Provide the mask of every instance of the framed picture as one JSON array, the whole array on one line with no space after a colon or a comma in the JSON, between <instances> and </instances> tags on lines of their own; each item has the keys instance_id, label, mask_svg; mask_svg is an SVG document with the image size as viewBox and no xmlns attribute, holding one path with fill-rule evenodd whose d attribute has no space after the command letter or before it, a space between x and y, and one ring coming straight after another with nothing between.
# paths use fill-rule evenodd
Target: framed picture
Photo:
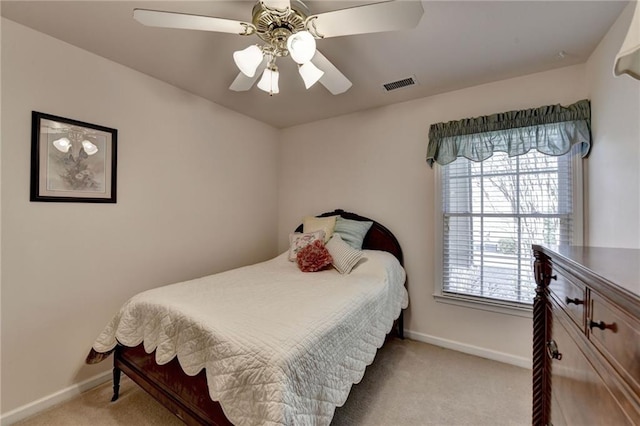
<instances>
[{"instance_id":1,"label":"framed picture","mask_svg":"<svg viewBox=\"0 0 640 426\"><path fill-rule=\"evenodd\" d=\"M93 124L33 111L32 116L31 188L30 189L30 201L63 202L112 203L116 203L116 176L117 130Z\"/></svg>"}]
</instances>

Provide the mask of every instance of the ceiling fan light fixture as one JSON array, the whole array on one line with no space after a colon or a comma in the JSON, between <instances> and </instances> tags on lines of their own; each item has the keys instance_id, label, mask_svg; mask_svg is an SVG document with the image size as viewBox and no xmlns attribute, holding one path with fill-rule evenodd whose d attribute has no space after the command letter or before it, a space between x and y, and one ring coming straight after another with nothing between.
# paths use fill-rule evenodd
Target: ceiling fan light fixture
<instances>
[{"instance_id":1,"label":"ceiling fan light fixture","mask_svg":"<svg viewBox=\"0 0 640 426\"><path fill-rule=\"evenodd\" d=\"M279 85L278 87L279 73L277 67L267 67L264 71L260 81L258 82L257 87L271 95L279 93Z\"/></svg>"},{"instance_id":2,"label":"ceiling fan light fixture","mask_svg":"<svg viewBox=\"0 0 640 426\"><path fill-rule=\"evenodd\" d=\"M257 68L263 60L263 54L261 49L256 45L252 45L244 49L234 52L233 55L234 61L240 71L248 77L254 77Z\"/></svg>"},{"instance_id":3,"label":"ceiling fan light fixture","mask_svg":"<svg viewBox=\"0 0 640 426\"><path fill-rule=\"evenodd\" d=\"M198 30L236 34L243 36L257 35L265 44L261 46L253 46L234 52L234 60L240 71L229 88L235 91L250 90L267 62L269 70L262 75L261 89L273 94L278 92L278 74L273 65L275 58L290 56L298 65L309 65L299 68L307 88L318 81L335 96L343 93L352 86L351 81L316 48L316 39L361 34L405 30L416 27L425 12L421 1L390 0L329 11L313 15L301 0L257 0L253 7L251 22L185 13L134 8L134 18L145 26ZM324 72L319 80L316 65ZM308 64L313 58L314 64Z\"/></svg>"},{"instance_id":4,"label":"ceiling fan light fixture","mask_svg":"<svg viewBox=\"0 0 640 426\"><path fill-rule=\"evenodd\" d=\"M317 67L310 61L300 66L298 70L300 75L304 81L306 89L308 89L314 85L325 73Z\"/></svg>"},{"instance_id":5,"label":"ceiling fan light fixture","mask_svg":"<svg viewBox=\"0 0 640 426\"><path fill-rule=\"evenodd\" d=\"M287 39L287 48L293 60L300 65L308 63L313 57L316 51L316 42L314 37L307 31L300 31L293 34Z\"/></svg>"}]
</instances>

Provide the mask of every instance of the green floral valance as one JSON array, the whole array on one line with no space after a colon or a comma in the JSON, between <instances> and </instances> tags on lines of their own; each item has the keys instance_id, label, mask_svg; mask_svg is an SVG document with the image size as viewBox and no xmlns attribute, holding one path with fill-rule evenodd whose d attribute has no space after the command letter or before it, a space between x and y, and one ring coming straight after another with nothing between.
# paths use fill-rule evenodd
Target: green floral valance
<instances>
[{"instance_id":1,"label":"green floral valance","mask_svg":"<svg viewBox=\"0 0 640 426\"><path fill-rule=\"evenodd\" d=\"M580 144L583 158L588 155L591 143L590 120L590 100L582 100L568 106L554 105L518 111L514 111L444 123L433 124L430 128L427 161L431 167L434 161L442 165L450 163L460 156L475 161L482 161L492 156L495 151L507 152L510 157L525 154L532 149L548 155L561 155L567 153L573 145Z\"/></svg>"}]
</instances>

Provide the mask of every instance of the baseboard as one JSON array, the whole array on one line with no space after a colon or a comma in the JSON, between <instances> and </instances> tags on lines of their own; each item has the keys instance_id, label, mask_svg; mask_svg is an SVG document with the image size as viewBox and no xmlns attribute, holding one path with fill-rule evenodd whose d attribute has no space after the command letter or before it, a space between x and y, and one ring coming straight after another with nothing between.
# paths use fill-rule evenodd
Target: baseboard
<instances>
[{"instance_id":1,"label":"baseboard","mask_svg":"<svg viewBox=\"0 0 640 426\"><path fill-rule=\"evenodd\" d=\"M527 358L515 356L513 355L467 344L417 332L406 330L403 332L407 338L445 348L454 350L476 356L509 364L520 367L530 369L532 368L532 360Z\"/></svg>"},{"instance_id":2,"label":"baseboard","mask_svg":"<svg viewBox=\"0 0 640 426\"><path fill-rule=\"evenodd\" d=\"M69 400L79 395L84 392L93 388L110 380L112 376L111 370L109 370L86 380L80 383L73 385L47 396L25 405L17 408L0 416L0 425L7 426L61 403Z\"/></svg>"}]
</instances>

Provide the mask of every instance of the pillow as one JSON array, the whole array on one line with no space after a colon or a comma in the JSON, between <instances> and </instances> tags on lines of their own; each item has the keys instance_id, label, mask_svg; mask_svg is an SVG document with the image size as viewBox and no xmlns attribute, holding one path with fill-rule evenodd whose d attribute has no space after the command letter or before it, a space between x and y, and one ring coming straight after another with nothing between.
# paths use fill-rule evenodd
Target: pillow
<instances>
[{"instance_id":1,"label":"pillow","mask_svg":"<svg viewBox=\"0 0 640 426\"><path fill-rule=\"evenodd\" d=\"M342 274L349 274L358 262L364 257L364 253L360 250L355 249L341 239L341 235L336 233L327 244L326 247L333 259L333 266Z\"/></svg>"},{"instance_id":2,"label":"pillow","mask_svg":"<svg viewBox=\"0 0 640 426\"><path fill-rule=\"evenodd\" d=\"M334 232L339 233L343 241L347 243L354 248L359 250L362 249L363 240L374 222L370 221L361 221L346 219L339 217L336 220Z\"/></svg>"},{"instance_id":3,"label":"pillow","mask_svg":"<svg viewBox=\"0 0 640 426\"><path fill-rule=\"evenodd\" d=\"M322 240L317 240L307 245L300 250L297 255L297 263L301 271L306 272L316 272L332 264L333 259L329 252L325 246Z\"/></svg>"},{"instance_id":4,"label":"pillow","mask_svg":"<svg viewBox=\"0 0 640 426\"><path fill-rule=\"evenodd\" d=\"M306 216L303 220L303 233L311 232L319 230L323 230L325 232L324 241L325 243L329 241L334 231L337 216L323 217L320 218L311 216Z\"/></svg>"},{"instance_id":5,"label":"pillow","mask_svg":"<svg viewBox=\"0 0 640 426\"><path fill-rule=\"evenodd\" d=\"M296 261L296 257L298 252L307 245L317 240L320 240L324 242L324 231L318 229L318 231L306 233L293 233L289 234L289 245L290 243L288 259L291 261Z\"/></svg>"}]
</instances>

